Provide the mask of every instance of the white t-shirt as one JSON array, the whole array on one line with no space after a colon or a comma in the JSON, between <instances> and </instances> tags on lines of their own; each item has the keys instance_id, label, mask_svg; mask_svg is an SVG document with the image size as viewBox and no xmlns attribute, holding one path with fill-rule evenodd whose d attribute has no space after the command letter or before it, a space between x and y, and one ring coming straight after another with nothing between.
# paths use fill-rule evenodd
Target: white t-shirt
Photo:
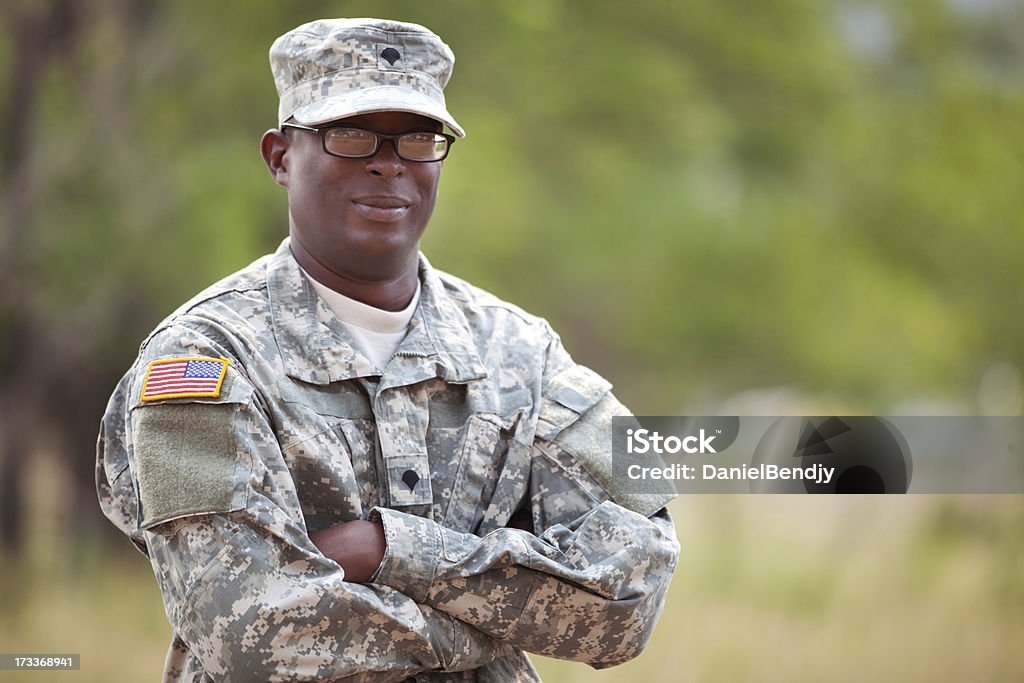
<instances>
[{"instance_id":1,"label":"white t-shirt","mask_svg":"<svg viewBox=\"0 0 1024 683\"><path fill-rule=\"evenodd\" d=\"M337 316L353 339L357 351L361 352L379 371L384 368L408 332L410 322L420 297L420 284L418 280L415 293L410 302L403 310L393 312L377 308L347 297L320 283L303 270L304 274L331 311Z\"/></svg>"}]
</instances>

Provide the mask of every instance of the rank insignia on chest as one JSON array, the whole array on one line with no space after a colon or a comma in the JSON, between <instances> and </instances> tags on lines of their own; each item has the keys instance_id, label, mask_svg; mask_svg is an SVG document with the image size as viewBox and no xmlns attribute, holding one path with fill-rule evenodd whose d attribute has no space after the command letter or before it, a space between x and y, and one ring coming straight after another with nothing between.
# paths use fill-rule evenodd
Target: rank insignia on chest
<instances>
[{"instance_id":1,"label":"rank insignia on chest","mask_svg":"<svg viewBox=\"0 0 1024 683\"><path fill-rule=\"evenodd\" d=\"M225 358L193 357L179 357L152 361L149 365L142 388L141 401L151 401L178 398L214 398L219 397L229 361Z\"/></svg>"}]
</instances>

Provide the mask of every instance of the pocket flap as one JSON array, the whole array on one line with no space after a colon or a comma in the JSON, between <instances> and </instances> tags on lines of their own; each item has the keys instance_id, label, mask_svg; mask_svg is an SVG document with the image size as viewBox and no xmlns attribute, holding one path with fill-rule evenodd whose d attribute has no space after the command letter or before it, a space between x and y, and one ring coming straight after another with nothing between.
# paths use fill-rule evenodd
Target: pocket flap
<instances>
[{"instance_id":1,"label":"pocket flap","mask_svg":"<svg viewBox=\"0 0 1024 683\"><path fill-rule=\"evenodd\" d=\"M612 384L592 370L582 365L576 365L554 376L549 382L542 396L538 420L537 436L549 440L555 437L563 430L578 420L580 416L600 401L611 390Z\"/></svg>"}]
</instances>

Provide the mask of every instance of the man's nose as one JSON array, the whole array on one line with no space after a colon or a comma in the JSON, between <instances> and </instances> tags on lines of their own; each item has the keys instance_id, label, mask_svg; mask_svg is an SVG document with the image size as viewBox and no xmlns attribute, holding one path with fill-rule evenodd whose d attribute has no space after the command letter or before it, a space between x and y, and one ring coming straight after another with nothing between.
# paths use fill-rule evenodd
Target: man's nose
<instances>
[{"instance_id":1,"label":"man's nose","mask_svg":"<svg viewBox=\"0 0 1024 683\"><path fill-rule=\"evenodd\" d=\"M396 149L396 140L382 140L376 154L368 159L366 164L366 168L368 172L374 175L386 178L392 178L401 175L404 171L404 162L398 155Z\"/></svg>"}]
</instances>

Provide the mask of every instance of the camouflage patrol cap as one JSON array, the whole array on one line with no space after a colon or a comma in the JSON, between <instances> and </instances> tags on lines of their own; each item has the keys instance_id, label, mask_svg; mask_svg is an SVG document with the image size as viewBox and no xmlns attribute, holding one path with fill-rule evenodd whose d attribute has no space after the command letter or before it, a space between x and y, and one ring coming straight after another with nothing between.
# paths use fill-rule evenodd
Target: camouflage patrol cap
<instances>
[{"instance_id":1,"label":"camouflage patrol cap","mask_svg":"<svg viewBox=\"0 0 1024 683\"><path fill-rule=\"evenodd\" d=\"M463 130L447 110L443 90L450 78L454 62L453 52L437 35L417 24L378 19L324 19L306 23L279 37L270 48L271 67L279 97L279 125L292 117L301 124L315 125L350 116L379 111L401 111L420 114L444 123L459 137L466 136Z\"/></svg>"}]
</instances>

